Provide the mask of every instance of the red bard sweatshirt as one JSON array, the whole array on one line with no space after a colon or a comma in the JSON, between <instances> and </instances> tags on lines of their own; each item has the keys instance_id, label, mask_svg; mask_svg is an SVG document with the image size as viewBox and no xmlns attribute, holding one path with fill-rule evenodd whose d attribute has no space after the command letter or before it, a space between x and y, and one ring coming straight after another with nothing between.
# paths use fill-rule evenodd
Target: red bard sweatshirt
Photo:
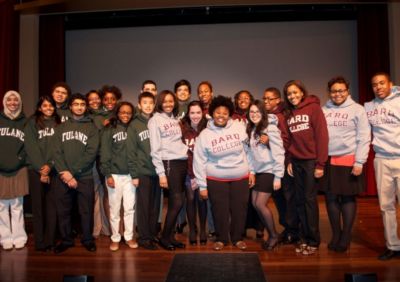
<instances>
[{"instance_id":1,"label":"red bard sweatshirt","mask_svg":"<svg viewBox=\"0 0 400 282\"><path fill-rule=\"evenodd\" d=\"M312 95L308 96L294 109L293 109L287 118L287 122L290 134L290 145L288 150L290 158L305 160L316 159L316 168L323 169L328 158L328 133L326 120L324 115L320 106L320 101L318 97Z\"/></svg>"}]
</instances>

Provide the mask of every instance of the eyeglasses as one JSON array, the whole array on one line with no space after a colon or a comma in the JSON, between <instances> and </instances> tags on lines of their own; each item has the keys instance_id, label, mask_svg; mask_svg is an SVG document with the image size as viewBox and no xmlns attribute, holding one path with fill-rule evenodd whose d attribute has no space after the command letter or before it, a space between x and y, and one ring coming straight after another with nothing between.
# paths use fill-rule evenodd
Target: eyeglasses
<instances>
[{"instance_id":1,"label":"eyeglasses","mask_svg":"<svg viewBox=\"0 0 400 282\"><path fill-rule=\"evenodd\" d=\"M278 97L274 97L276 98L261 98L265 101L263 102L268 102L269 103L274 100L279 99L281 98Z\"/></svg>"},{"instance_id":2,"label":"eyeglasses","mask_svg":"<svg viewBox=\"0 0 400 282\"><path fill-rule=\"evenodd\" d=\"M330 90L330 93L333 94L343 94L349 90L347 89L339 89L337 90Z\"/></svg>"}]
</instances>

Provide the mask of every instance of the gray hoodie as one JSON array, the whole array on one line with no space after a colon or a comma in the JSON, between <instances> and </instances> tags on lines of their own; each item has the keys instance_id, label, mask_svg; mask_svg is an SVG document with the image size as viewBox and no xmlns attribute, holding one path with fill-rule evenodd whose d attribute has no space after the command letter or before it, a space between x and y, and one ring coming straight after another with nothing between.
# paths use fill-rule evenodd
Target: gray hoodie
<instances>
[{"instance_id":1,"label":"gray hoodie","mask_svg":"<svg viewBox=\"0 0 400 282\"><path fill-rule=\"evenodd\" d=\"M187 159L187 155L188 147L182 142L182 133L179 120L172 115L170 116L165 113L156 113L149 120L148 124L150 139L151 155L153 163L159 176L165 176L165 170L162 160L183 160Z\"/></svg>"}]
</instances>

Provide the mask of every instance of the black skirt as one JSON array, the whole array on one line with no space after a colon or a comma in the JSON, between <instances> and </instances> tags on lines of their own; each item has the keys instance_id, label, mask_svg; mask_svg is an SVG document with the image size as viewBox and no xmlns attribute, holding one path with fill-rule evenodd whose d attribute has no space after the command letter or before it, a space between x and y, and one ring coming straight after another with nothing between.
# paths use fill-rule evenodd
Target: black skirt
<instances>
[{"instance_id":1,"label":"black skirt","mask_svg":"<svg viewBox=\"0 0 400 282\"><path fill-rule=\"evenodd\" d=\"M260 192L269 193L273 193L273 187L274 175L269 173L257 173L256 176L256 182L253 188L253 190Z\"/></svg>"},{"instance_id":2,"label":"black skirt","mask_svg":"<svg viewBox=\"0 0 400 282\"><path fill-rule=\"evenodd\" d=\"M331 165L330 162L330 158L329 158L325 167L325 172L323 177L320 182L320 186L319 187L321 191L328 192L338 195L356 195L365 191L365 182L364 167L362 174L358 176L351 175L352 167Z\"/></svg>"}]
</instances>

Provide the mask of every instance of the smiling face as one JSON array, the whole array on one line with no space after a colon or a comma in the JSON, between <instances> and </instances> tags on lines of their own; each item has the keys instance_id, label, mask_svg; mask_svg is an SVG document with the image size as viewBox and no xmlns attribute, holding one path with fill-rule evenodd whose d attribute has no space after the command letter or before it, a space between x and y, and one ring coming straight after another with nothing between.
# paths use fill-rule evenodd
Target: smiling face
<instances>
[{"instance_id":1,"label":"smiling face","mask_svg":"<svg viewBox=\"0 0 400 282\"><path fill-rule=\"evenodd\" d=\"M68 90L61 86L58 87L56 87L53 91L52 96L55 101L58 107L59 106L61 105L67 100L68 96Z\"/></svg>"},{"instance_id":2,"label":"smiling face","mask_svg":"<svg viewBox=\"0 0 400 282\"><path fill-rule=\"evenodd\" d=\"M171 114L173 112L175 104L174 99L174 98L171 94L167 94L165 97L163 102L162 103L162 108L163 112L168 113L166 114Z\"/></svg>"},{"instance_id":3,"label":"smiling face","mask_svg":"<svg viewBox=\"0 0 400 282\"><path fill-rule=\"evenodd\" d=\"M45 100L44 99L39 109L38 110L42 113L45 118L49 118L53 116L55 109L52 104L49 101Z\"/></svg>"},{"instance_id":4,"label":"smiling face","mask_svg":"<svg viewBox=\"0 0 400 282\"><path fill-rule=\"evenodd\" d=\"M244 92L240 93L237 101L238 107L243 111L247 111L251 102L251 98L248 93Z\"/></svg>"},{"instance_id":5,"label":"smiling face","mask_svg":"<svg viewBox=\"0 0 400 282\"><path fill-rule=\"evenodd\" d=\"M153 112L155 107L155 103L153 98L146 97L142 97L138 105L138 107L145 116L149 117Z\"/></svg>"},{"instance_id":6,"label":"smiling face","mask_svg":"<svg viewBox=\"0 0 400 282\"><path fill-rule=\"evenodd\" d=\"M249 117L252 123L254 123L256 125L261 121L262 115L260 111L256 105L252 105L249 110Z\"/></svg>"},{"instance_id":7,"label":"smiling face","mask_svg":"<svg viewBox=\"0 0 400 282\"><path fill-rule=\"evenodd\" d=\"M85 114L86 110L86 101L81 99L77 99L73 100L70 106L70 109L72 113L75 118L79 118L83 116Z\"/></svg>"},{"instance_id":8,"label":"smiling face","mask_svg":"<svg viewBox=\"0 0 400 282\"><path fill-rule=\"evenodd\" d=\"M287 97L289 102L295 107L296 107L301 103L304 96L304 94L301 90L300 88L293 84L294 85L290 85L287 89Z\"/></svg>"},{"instance_id":9,"label":"smiling face","mask_svg":"<svg viewBox=\"0 0 400 282\"><path fill-rule=\"evenodd\" d=\"M391 91L392 83L387 76L383 75L376 75L372 78L371 82L373 91L376 97L383 100L384 99L390 95Z\"/></svg>"},{"instance_id":10,"label":"smiling face","mask_svg":"<svg viewBox=\"0 0 400 282\"><path fill-rule=\"evenodd\" d=\"M157 88L155 84L151 83L145 83L143 87L142 92L149 92L153 94L155 97L157 94Z\"/></svg>"},{"instance_id":11,"label":"smiling face","mask_svg":"<svg viewBox=\"0 0 400 282\"><path fill-rule=\"evenodd\" d=\"M128 105L123 105L119 108L118 113L118 118L123 124L127 124L132 119L133 111L132 107Z\"/></svg>"},{"instance_id":12,"label":"smiling face","mask_svg":"<svg viewBox=\"0 0 400 282\"><path fill-rule=\"evenodd\" d=\"M336 105L340 105L344 103L348 97L349 96L349 92L347 88L346 84L342 83L335 83L330 87L329 92L329 96L332 102Z\"/></svg>"},{"instance_id":13,"label":"smiling face","mask_svg":"<svg viewBox=\"0 0 400 282\"><path fill-rule=\"evenodd\" d=\"M93 92L89 94L87 98L88 102L88 107L93 110L98 110L100 108L101 104L101 99L98 93L94 92Z\"/></svg>"},{"instance_id":14,"label":"smiling face","mask_svg":"<svg viewBox=\"0 0 400 282\"><path fill-rule=\"evenodd\" d=\"M211 102L213 95L213 93L210 88L207 84L201 84L199 87L198 92L198 96L200 101L205 105L209 105Z\"/></svg>"},{"instance_id":15,"label":"smiling face","mask_svg":"<svg viewBox=\"0 0 400 282\"><path fill-rule=\"evenodd\" d=\"M19 110L20 106L20 101L16 95L12 94L8 96L5 102L5 105L10 112L13 113L17 112Z\"/></svg>"},{"instance_id":16,"label":"smiling face","mask_svg":"<svg viewBox=\"0 0 400 282\"><path fill-rule=\"evenodd\" d=\"M264 102L265 108L268 112L276 110L278 108L280 101L281 103L281 98L271 91L266 91L263 96L263 100Z\"/></svg>"},{"instance_id":17,"label":"smiling face","mask_svg":"<svg viewBox=\"0 0 400 282\"><path fill-rule=\"evenodd\" d=\"M190 121L192 126L197 126L200 122L203 116L202 110L200 106L196 105L192 105L194 106L191 106L188 113Z\"/></svg>"},{"instance_id":18,"label":"smiling face","mask_svg":"<svg viewBox=\"0 0 400 282\"><path fill-rule=\"evenodd\" d=\"M189 87L186 85L182 85L178 87L176 91L176 95L177 99L181 102L185 102L186 101L190 98L191 94L190 95Z\"/></svg>"},{"instance_id":19,"label":"smiling face","mask_svg":"<svg viewBox=\"0 0 400 282\"><path fill-rule=\"evenodd\" d=\"M229 110L227 107L223 106L219 106L214 110L213 115L214 124L219 127L225 127L230 117L229 114Z\"/></svg>"},{"instance_id":20,"label":"smiling face","mask_svg":"<svg viewBox=\"0 0 400 282\"><path fill-rule=\"evenodd\" d=\"M117 99L115 95L113 93L109 92L108 92L103 96L102 103L104 107L105 107L107 111L112 111L115 107L117 103Z\"/></svg>"}]
</instances>

